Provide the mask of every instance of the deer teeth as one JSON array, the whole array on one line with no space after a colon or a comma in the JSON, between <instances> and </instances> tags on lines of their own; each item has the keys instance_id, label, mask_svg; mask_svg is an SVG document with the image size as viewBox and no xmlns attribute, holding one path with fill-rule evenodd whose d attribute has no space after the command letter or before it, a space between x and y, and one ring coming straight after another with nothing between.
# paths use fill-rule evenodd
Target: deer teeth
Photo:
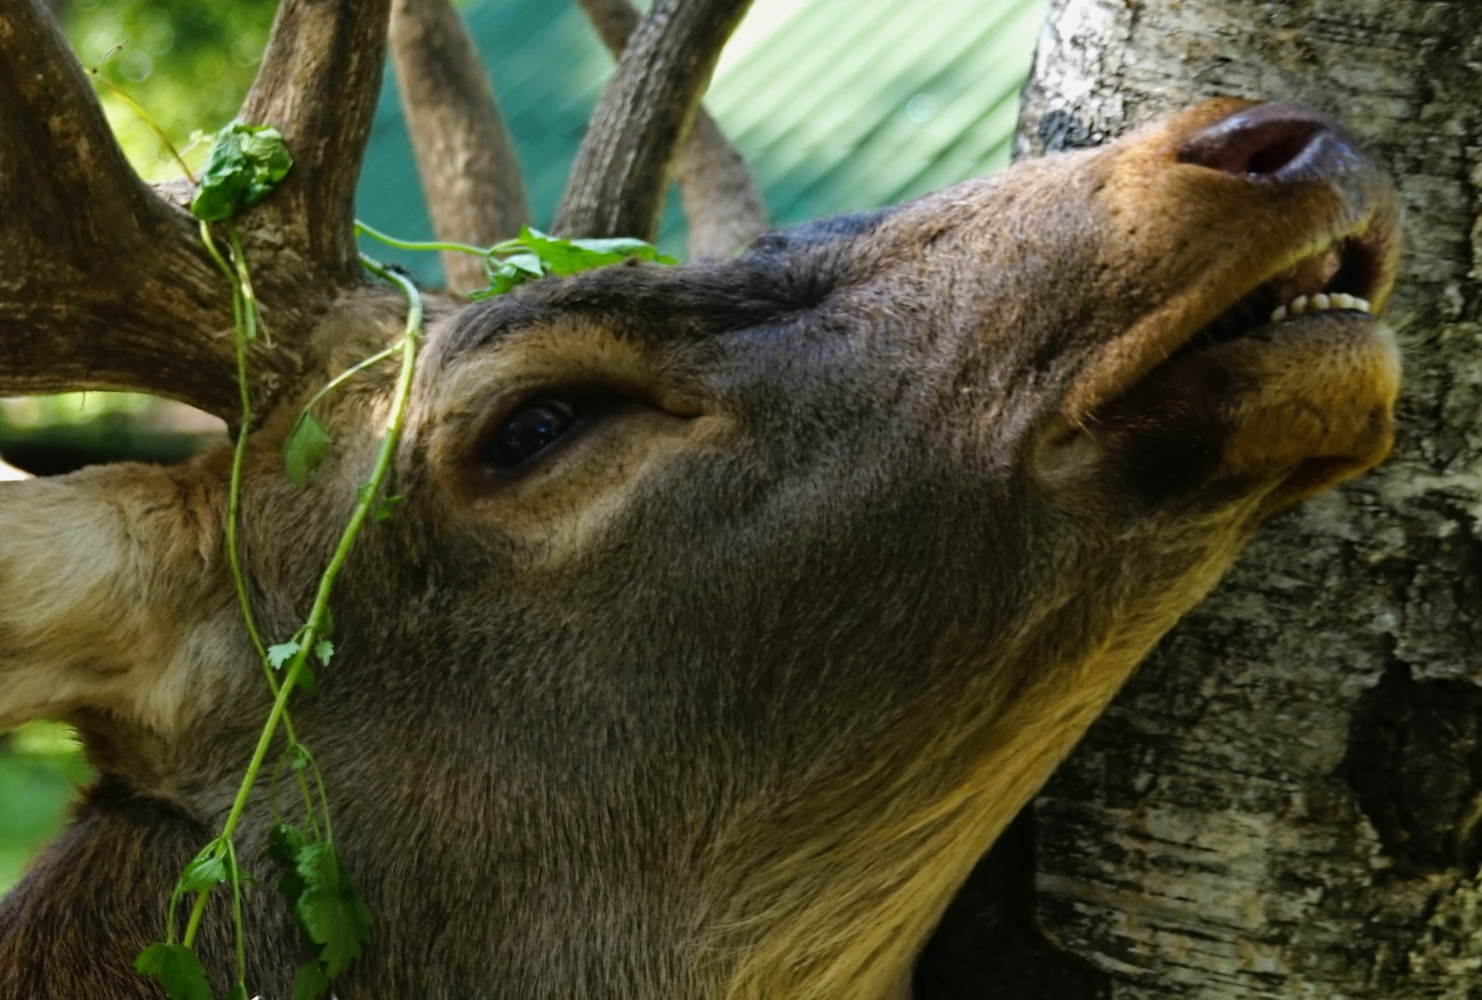
<instances>
[{"instance_id":1,"label":"deer teeth","mask_svg":"<svg viewBox=\"0 0 1482 1000\"><path fill-rule=\"evenodd\" d=\"M1305 295L1298 296L1289 303L1275 308L1270 317L1270 323L1278 323L1290 317L1297 317L1309 313L1334 310L1354 310L1368 313L1372 312L1371 304L1368 300L1344 293L1325 294L1319 293L1309 297Z\"/></svg>"}]
</instances>

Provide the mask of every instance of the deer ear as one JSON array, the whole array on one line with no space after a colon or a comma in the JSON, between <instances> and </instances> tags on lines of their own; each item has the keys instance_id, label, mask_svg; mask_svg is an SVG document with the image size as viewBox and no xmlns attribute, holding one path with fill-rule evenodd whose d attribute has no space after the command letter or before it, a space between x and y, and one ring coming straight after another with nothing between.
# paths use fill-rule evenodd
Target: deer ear
<instances>
[{"instance_id":1,"label":"deer ear","mask_svg":"<svg viewBox=\"0 0 1482 1000\"><path fill-rule=\"evenodd\" d=\"M191 470L120 465L93 468L61 478L0 482L0 731L34 718L64 718L83 710L98 710L167 734L179 727L190 702L189 665L181 654L184 631L226 579L221 568L221 499L209 480Z\"/></svg>"}]
</instances>

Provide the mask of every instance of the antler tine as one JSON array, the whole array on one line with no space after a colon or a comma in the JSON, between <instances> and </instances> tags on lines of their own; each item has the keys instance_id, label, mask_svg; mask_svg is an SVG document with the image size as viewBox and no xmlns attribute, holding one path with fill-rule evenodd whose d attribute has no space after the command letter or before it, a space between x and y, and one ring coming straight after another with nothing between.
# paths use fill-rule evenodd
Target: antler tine
<instances>
[{"instance_id":1,"label":"antler tine","mask_svg":"<svg viewBox=\"0 0 1482 1000\"><path fill-rule=\"evenodd\" d=\"M747 9L751 0L656 0L631 33L617 69L594 114L572 170L553 228L564 236L634 236L651 240L656 234L665 186L680 142L690 124L723 45Z\"/></svg>"},{"instance_id":2,"label":"antler tine","mask_svg":"<svg viewBox=\"0 0 1482 1000\"><path fill-rule=\"evenodd\" d=\"M529 219L528 205L512 143L500 115L491 86L460 14L448 0L393 0L390 27L391 50L401 101L437 239L486 246L516 234ZM444 270L450 287L471 288L485 284L482 261L465 253L443 253Z\"/></svg>"},{"instance_id":3,"label":"antler tine","mask_svg":"<svg viewBox=\"0 0 1482 1000\"><path fill-rule=\"evenodd\" d=\"M348 284L361 279L353 230L355 189L378 97L384 60L390 0L282 0L259 72L239 114L249 123L274 125L283 135L296 164L274 194L243 219L249 245L267 245L296 256L315 273Z\"/></svg>"},{"instance_id":4,"label":"antler tine","mask_svg":"<svg viewBox=\"0 0 1482 1000\"><path fill-rule=\"evenodd\" d=\"M689 225L689 251L692 259L727 256L752 242L770 228L767 209L742 156L702 106L696 112L690 131L679 149L673 167ZM620 58L641 16L628 0L578 0L613 57Z\"/></svg>"},{"instance_id":5,"label":"antler tine","mask_svg":"<svg viewBox=\"0 0 1482 1000\"><path fill-rule=\"evenodd\" d=\"M112 135L94 93L43 0L7 0L0 8L0 394L44 393L80 389L134 389L171 396L221 416L233 413L237 403L232 338L219 333L231 325L228 287L200 244L195 224L186 213L155 195L132 171ZM270 380L294 358L265 358L259 369Z\"/></svg>"}]
</instances>

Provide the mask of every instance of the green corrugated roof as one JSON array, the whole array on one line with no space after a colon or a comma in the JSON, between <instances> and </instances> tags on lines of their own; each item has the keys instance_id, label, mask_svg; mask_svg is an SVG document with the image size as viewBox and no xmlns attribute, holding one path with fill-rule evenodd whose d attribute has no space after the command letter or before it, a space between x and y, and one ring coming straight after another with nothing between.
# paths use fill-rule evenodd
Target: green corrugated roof
<instances>
[{"instance_id":1,"label":"green corrugated roof","mask_svg":"<svg viewBox=\"0 0 1482 1000\"><path fill-rule=\"evenodd\" d=\"M1045 0L757 0L721 60L705 104L753 166L777 225L889 204L1006 165L1020 86L1028 72ZM590 113L611 70L611 61L574 3L559 0L475 0L464 8L516 144L537 225L550 219ZM368 223L405 238L428 239L431 234L395 92L388 74L360 183L358 212ZM369 245L368 253L401 261L431 284L441 280L435 255L398 255ZM683 248L683 219L672 197L660 242L672 251Z\"/></svg>"}]
</instances>

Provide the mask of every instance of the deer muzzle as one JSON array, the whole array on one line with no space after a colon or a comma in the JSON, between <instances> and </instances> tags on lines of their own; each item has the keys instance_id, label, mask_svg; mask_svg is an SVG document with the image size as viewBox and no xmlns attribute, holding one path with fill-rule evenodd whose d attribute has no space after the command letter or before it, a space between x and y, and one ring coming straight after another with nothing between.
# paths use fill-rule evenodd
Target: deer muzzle
<instances>
[{"instance_id":1,"label":"deer muzzle","mask_svg":"<svg viewBox=\"0 0 1482 1000\"><path fill-rule=\"evenodd\" d=\"M1072 420L1118 460L1140 491L1155 500L1224 478L1271 486L1283 505L1374 466L1391 448L1400 359L1392 333L1379 318L1393 283L1399 252L1399 208L1394 186L1345 130L1322 115L1293 105L1214 102L1133 137L1114 152L1102 196L1124 231L1113 250L1149 262L1138 284L1151 291L1153 304L1101 352L1071 398ZM1160 204L1187 206L1177 218L1158 218Z\"/></svg>"}]
</instances>

